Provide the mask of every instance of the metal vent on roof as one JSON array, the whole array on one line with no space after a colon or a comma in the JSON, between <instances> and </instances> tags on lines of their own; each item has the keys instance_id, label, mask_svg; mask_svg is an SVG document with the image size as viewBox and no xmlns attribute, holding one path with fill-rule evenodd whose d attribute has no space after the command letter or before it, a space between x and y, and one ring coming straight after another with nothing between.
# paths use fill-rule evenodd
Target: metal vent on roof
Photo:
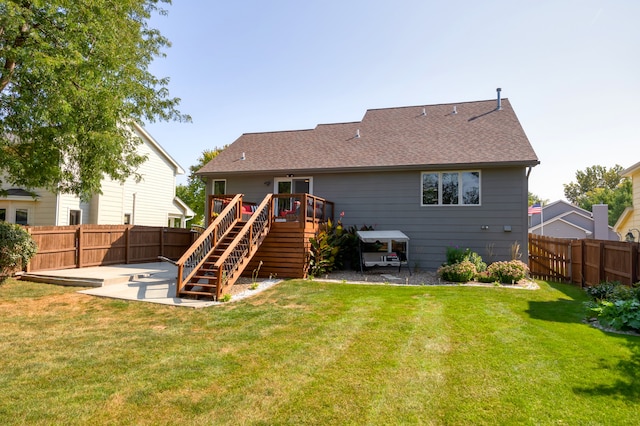
<instances>
[{"instance_id":1,"label":"metal vent on roof","mask_svg":"<svg viewBox=\"0 0 640 426\"><path fill-rule=\"evenodd\" d=\"M499 110L502 110L501 101L501 88L497 88L497 108L495 109Z\"/></svg>"},{"instance_id":2,"label":"metal vent on roof","mask_svg":"<svg viewBox=\"0 0 640 426\"><path fill-rule=\"evenodd\" d=\"M360 138L360 129L357 129L356 133L355 138Z\"/></svg>"},{"instance_id":3,"label":"metal vent on roof","mask_svg":"<svg viewBox=\"0 0 640 426\"><path fill-rule=\"evenodd\" d=\"M426 107L423 107L422 110L422 114L420 115L425 116L426 116Z\"/></svg>"},{"instance_id":4,"label":"metal vent on roof","mask_svg":"<svg viewBox=\"0 0 640 426\"><path fill-rule=\"evenodd\" d=\"M245 152L242 152L240 160L244 160L246 159Z\"/></svg>"},{"instance_id":5,"label":"metal vent on roof","mask_svg":"<svg viewBox=\"0 0 640 426\"><path fill-rule=\"evenodd\" d=\"M457 114L457 108L455 105L453 108L452 114Z\"/></svg>"}]
</instances>

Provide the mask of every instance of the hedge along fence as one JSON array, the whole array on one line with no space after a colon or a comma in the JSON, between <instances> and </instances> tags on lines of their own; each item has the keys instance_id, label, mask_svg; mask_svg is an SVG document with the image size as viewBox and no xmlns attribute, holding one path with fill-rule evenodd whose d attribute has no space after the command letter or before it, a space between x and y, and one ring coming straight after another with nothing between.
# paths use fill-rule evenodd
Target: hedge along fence
<instances>
[{"instance_id":1,"label":"hedge along fence","mask_svg":"<svg viewBox=\"0 0 640 426\"><path fill-rule=\"evenodd\" d=\"M158 261L159 256L177 260L192 243L197 235L188 229L179 228L153 227L129 225L78 225L74 226L39 226L26 228L38 246L38 251L27 266L27 272L119 264L138 263Z\"/></svg>"}]
</instances>

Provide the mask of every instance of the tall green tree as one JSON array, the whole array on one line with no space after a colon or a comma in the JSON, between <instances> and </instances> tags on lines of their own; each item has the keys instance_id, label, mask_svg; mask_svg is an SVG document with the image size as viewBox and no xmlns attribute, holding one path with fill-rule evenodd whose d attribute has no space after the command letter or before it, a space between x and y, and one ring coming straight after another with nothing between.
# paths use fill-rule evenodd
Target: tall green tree
<instances>
[{"instance_id":1,"label":"tall green tree","mask_svg":"<svg viewBox=\"0 0 640 426\"><path fill-rule=\"evenodd\" d=\"M155 58L164 55L162 49L170 46L169 41L146 23L153 13L167 13L159 6L168 0L0 0L0 175L11 184L28 188L43 187L53 191L71 193L87 198L100 191L100 183L104 175L123 182L145 159L135 151L140 140L134 136L126 125L128 121L187 120L191 119L177 110L179 99L170 97L167 87L168 79L154 77L147 68Z\"/></svg>"},{"instance_id":2,"label":"tall green tree","mask_svg":"<svg viewBox=\"0 0 640 426\"><path fill-rule=\"evenodd\" d=\"M189 174L187 185L177 185L176 190L176 195L188 205L196 214L192 220L187 224L204 225L204 217L206 192L205 183L195 173L213 159L229 145L226 145L221 148L216 148L212 150L204 150L195 165L190 166L190 176Z\"/></svg>"},{"instance_id":3,"label":"tall green tree","mask_svg":"<svg viewBox=\"0 0 640 426\"><path fill-rule=\"evenodd\" d=\"M538 203L542 206L548 204L549 200L548 199L544 199L544 200L539 196L536 194L529 192L528 193L528 205L531 206L537 203Z\"/></svg>"},{"instance_id":4,"label":"tall green tree","mask_svg":"<svg viewBox=\"0 0 640 426\"><path fill-rule=\"evenodd\" d=\"M608 204L609 208L609 215L608 219L609 225L613 226L624 210L627 207L632 205L632 184L630 180L621 176L620 173L623 169L619 164L609 169L602 166L596 165L587 168L583 171L576 171L576 182L572 182L564 185L564 189L565 197L572 203L586 210L591 211L594 204Z\"/></svg>"}]
</instances>

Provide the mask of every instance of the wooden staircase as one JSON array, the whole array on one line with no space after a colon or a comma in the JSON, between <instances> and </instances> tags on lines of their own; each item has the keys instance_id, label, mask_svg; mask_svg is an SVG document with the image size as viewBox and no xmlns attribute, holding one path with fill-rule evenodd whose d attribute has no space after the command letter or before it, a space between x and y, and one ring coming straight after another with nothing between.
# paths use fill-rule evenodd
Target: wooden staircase
<instances>
[{"instance_id":1,"label":"wooden staircase","mask_svg":"<svg viewBox=\"0 0 640 426\"><path fill-rule=\"evenodd\" d=\"M247 266L250 259L254 256L271 227L272 209L271 194L267 195L260 205L251 214L248 220L243 220L242 195L238 194L231 199L225 199L217 216L210 225L176 263L178 270L176 285L176 297L199 298L209 298L217 301L224 295L237 280Z\"/></svg>"},{"instance_id":2,"label":"wooden staircase","mask_svg":"<svg viewBox=\"0 0 640 426\"><path fill-rule=\"evenodd\" d=\"M217 294L217 289L219 284L218 273L220 269L216 264L217 261L230 246L245 224L244 222L239 221L233 226L214 248L210 255L205 260L200 267L184 286L178 297L205 298L210 298Z\"/></svg>"},{"instance_id":3,"label":"wooden staircase","mask_svg":"<svg viewBox=\"0 0 640 426\"><path fill-rule=\"evenodd\" d=\"M176 285L176 297L199 298L218 300L229 291L244 271L254 271L259 277L274 276L281 278L306 278L308 268L309 238L316 235L322 223L333 217L333 203L309 194L268 194L258 206L252 206L249 213L243 208L242 194L211 196L206 211L212 222L177 262L178 271ZM279 198L285 198L289 205L294 205L293 200L300 201L301 206L311 206L294 214L276 215Z\"/></svg>"}]
</instances>

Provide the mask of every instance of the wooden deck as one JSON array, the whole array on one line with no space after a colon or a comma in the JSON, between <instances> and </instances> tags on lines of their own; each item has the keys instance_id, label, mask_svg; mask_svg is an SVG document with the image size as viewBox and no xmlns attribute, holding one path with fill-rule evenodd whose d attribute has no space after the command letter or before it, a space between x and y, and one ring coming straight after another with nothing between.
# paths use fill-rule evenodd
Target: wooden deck
<instances>
[{"instance_id":1,"label":"wooden deck","mask_svg":"<svg viewBox=\"0 0 640 426\"><path fill-rule=\"evenodd\" d=\"M320 222L305 222L303 227L297 222L274 222L269 233L245 270L243 276L252 276L254 271L258 270L259 263L263 262L258 271L258 277L299 278L306 278L308 273L309 265L310 238L316 235L320 227Z\"/></svg>"},{"instance_id":2,"label":"wooden deck","mask_svg":"<svg viewBox=\"0 0 640 426\"><path fill-rule=\"evenodd\" d=\"M176 297L210 297L218 301L241 276L253 277L306 278L309 268L310 238L316 235L324 223L333 218L333 203L309 194L269 194L258 204L244 201L242 194L211 196L207 202L208 227L177 262L178 272L176 290Z\"/></svg>"}]
</instances>

